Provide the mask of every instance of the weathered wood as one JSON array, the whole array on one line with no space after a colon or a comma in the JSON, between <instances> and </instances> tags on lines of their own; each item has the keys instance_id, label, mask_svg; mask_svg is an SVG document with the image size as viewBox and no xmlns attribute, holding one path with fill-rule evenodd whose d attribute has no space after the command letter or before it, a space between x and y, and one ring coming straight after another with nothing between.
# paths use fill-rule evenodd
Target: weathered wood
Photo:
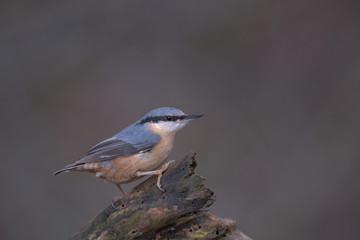
<instances>
[{"instance_id":1,"label":"weathered wood","mask_svg":"<svg viewBox=\"0 0 360 240\"><path fill-rule=\"evenodd\" d=\"M222 219L213 215L206 210L215 200L215 196L211 190L206 187L204 179L200 176L193 173L196 166L195 153L191 152L182 158L175 161L164 174L161 181L163 188L167 191L161 192L156 185L156 176L151 177L138 185L129 193L123 197L116 199L113 204L108 207L71 238L73 239L159 239L250 239L239 231L237 229L235 221L228 219Z\"/></svg>"}]
</instances>

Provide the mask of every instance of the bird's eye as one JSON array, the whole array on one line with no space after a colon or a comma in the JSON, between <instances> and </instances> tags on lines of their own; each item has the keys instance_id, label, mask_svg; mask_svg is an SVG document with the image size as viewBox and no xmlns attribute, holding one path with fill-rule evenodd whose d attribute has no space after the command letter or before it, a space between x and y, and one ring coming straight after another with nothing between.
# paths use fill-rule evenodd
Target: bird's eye
<instances>
[{"instance_id":1,"label":"bird's eye","mask_svg":"<svg viewBox=\"0 0 360 240\"><path fill-rule=\"evenodd\" d=\"M167 121L171 121L172 119L172 117L170 116L168 116L166 117Z\"/></svg>"}]
</instances>

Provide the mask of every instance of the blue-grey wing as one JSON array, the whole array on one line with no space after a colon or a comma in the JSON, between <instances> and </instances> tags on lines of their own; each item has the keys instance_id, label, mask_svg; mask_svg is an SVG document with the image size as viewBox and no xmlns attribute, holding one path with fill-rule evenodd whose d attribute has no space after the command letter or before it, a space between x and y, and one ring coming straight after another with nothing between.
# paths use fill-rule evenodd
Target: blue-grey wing
<instances>
[{"instance_id":1,"label":"blue-grey wing","mask_svg":"<svg viewBox=\"0 0 360 240\"><path fill-rule=\"evenodd\" d=\"M90 149L86 154L86 156L94 155L95 154L100 153L117 154L126 156L129 155L136 153L139 149L137 148L131 144L121 139L115 138L117 137L113 137L101 142Z\"/></svg>"},{"instance_id":2,"label":"blue-grey wing","mask_svg":"<svg viewBox=\"0 0 360 240\"><path fill-rule=\"evenodd\" d=\"M142 152L150 151L160 140L160 136L157 135L148 130L144 131L143 129L131 128L130 130L126 129L128 131L123 131L113 137L101 142L93 147L87 152L85 157L76 162L79 163L85 163L103 161L110 160L119 157L123 157L133 155Z\"/></svg>"}]
</instances>

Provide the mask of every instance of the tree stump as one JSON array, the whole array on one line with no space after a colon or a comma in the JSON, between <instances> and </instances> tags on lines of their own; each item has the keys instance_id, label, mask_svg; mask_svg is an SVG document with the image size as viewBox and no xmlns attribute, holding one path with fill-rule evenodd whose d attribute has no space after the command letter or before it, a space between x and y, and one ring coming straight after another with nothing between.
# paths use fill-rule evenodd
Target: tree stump
<instances>
[{"instance_id":1,"label":"tree stump","mask_svg":"<svg viewBox=\"0 0 360 240\"><path fill-rule=\"evenodd\" d=\"M153 176L138 185L130 192L124 196L117 199L70 239L89 239L93 240L108 239L235 239L248 240L251 239L237 229L235 221L230 219L222 219L215 216L206 210L215 201L215 197L213 193L205 184L205 180L200 176L193 173L196 166L195 153L191 152L172 163L164 174L161 180L165 192L161 192L156 185L157 176Z\"/></svg>"}]
</instances>

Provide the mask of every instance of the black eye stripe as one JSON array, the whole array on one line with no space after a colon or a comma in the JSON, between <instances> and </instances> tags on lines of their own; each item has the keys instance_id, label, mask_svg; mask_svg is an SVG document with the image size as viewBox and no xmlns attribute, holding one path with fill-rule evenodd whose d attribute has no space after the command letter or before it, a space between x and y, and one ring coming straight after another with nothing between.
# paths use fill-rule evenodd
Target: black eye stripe
<instances>
[{"instance_id":1,"label":"black eye stripe","mask_svg":"<svg viewBox=\"0 0 360 240\"><path fill-rule=\"evenodd\" d=\"M165 117L166 121L176 121L180 119L182 120L183 119L187 116L184 115L182 116L167 116Z\"/></svg>"},{"instance_id":2,"label":"black eye stripe","mask_svg":"<svg viewBox=\"0 0 360 240\"><path fill-rule=\"evenodd\" d=\"M158 123L156 122L163 121L168 121L166 122L172 121L176 121L180 119L182 120L183 119L187 116L183 115L181 116L150 116L140 121L139 123L142 124L149 122Z\"/></svg>"}]
</instances>

